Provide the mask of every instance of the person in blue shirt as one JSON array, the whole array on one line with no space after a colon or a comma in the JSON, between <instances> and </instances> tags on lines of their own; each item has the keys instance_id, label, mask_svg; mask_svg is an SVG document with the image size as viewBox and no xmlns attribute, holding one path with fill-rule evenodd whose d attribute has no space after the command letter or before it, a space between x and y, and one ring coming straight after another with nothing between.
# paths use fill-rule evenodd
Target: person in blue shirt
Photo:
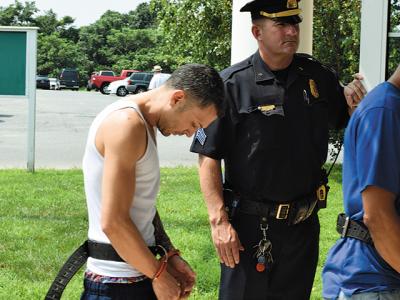
<instances>
[{"instance_id":1,"label":"person in blue shirt","mask_svg":"<svg viewBox=\"0 0 400 300\"><path fill-rule=\"evenodd\" d=\"M343 186L345 215L339 215L337 229L341 237L332 248L329 253L323 271L323 298L328 299L349 299L356 300L383 299L387 300L400 299L400 64L395 72L388 81L379 85L368 94L353 114L346 129L344 142L345 150L343 168Z\"/></svg>"}]
</instances>

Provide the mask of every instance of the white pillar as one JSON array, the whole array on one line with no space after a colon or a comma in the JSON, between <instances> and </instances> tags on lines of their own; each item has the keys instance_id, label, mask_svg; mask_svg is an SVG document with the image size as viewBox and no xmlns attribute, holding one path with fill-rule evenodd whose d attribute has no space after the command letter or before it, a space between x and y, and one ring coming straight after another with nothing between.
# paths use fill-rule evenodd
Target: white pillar
<instances>
[{"instance_id":1,"label":"white pillar","mask_svg":"<svg viewBox=\"0 0 400 300\"><path fill-rule=\"evenodd\" d=\"M313 40L313 0L304 0L299 2L299 7L303 10L302 14L303 20L300 24L300 31L301 37L298 52L305 53L312 55Z\"/></svg>"},{"instance_id":2,"label":"white pillar","mask_svg":"<svg viewBox=\"0 0 400 300\"><path fill-rule=\"evenodd\" d=\"M257 48L257 43L251 32L251 17L249 12L240 12L240 8L251 0L233 0L232 11L232 39L231 60L231 64L239 62L253 54ZM304 0L299 2L300 6L303 10L303 21L301 25L301 41L299 47L299 52L312 54L312 32L313 20L312 22L313 14L313 0Z\"/></svg>"},{"instance_id":3,"label":"white pillar","mask_svg":"<svg viewBox=\"0 0 400 300\"><path fill-rule=\"evenodd\" d=\"M35 168L35 157L36 115L36 84L37 62L37 32L38 28L32 28L27 31L27 54L26 77L26 92L29 103L28 124L28 141L27 164L27 168L30 172L34 172Z\"/></svg>"},{"instance_id":4,"label":"white pillar","mask_svg":"<svg viewBox=\"0 0 400 300\"><path fill-rule=\"evenodd\" d=\"M360 72L365 77L363 82L368 91L380 83L385 80L386 72L386 56L388 29L388 1L362 0L361 19L360 57Z\"/></svg>"},{"instance_id":5,"label":"white pillar","mask_svg":"<svg viewBox=\"0 0 400 300\"><path fill-rule=\"evenodd\" d=\"M241 61L245 59L254 53L258 47L256 40L253 36L251 32L251 28L252 24L251 20L251 16L249 12L240 12L240 8L244 6L248 2L251 0L233 0L232 9L232 37L231 60L231 65Z\"/></svg>"}]
</instances>

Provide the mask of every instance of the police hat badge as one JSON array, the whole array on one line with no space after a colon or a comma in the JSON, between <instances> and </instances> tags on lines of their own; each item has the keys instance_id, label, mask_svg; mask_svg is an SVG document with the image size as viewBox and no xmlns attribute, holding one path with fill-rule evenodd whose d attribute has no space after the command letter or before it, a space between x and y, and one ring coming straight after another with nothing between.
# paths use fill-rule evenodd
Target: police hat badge
<instances>
[{"instance_id":1,"label":"police hat badge","mask_svg":"<svg viewBox=\"0 0 400 300\"><path fill-rule=\"evenodd\" d=\"M311 93L314 97L315 98L319 98L319 93L316 82L312 79L310 79L309 82L310 89Z\"/></svg>"},{"instance_id":2,"label":"police hat badge","mask_svg":"<svg viewBox=\"0 0 400 300\"><path fill-rule=\"evenodd\" d=\"M288 0L287 3L287 8L291 9L296 8L298 8L298 0Z\"/></svg>"},{"instance_id":3,"label":"police hat badge","mask_svg":"<svg viewBox=\"0 0 400 300\"><path fill-rule=\"evenodd\" d=\"M302 19L300 15L302 11L298 5L299 0L254 0L249 2L240 9L241 12L249 11L253 20L259 19L264 17L272 19L278 19L282 22L292 24L296 24L301 23Z\"/></svg>"}]
</instances>

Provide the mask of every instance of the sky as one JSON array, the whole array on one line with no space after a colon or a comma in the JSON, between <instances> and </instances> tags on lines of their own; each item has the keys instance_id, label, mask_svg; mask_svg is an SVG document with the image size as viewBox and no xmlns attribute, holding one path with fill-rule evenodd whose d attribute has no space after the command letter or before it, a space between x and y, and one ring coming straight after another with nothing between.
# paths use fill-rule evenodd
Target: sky
<instances>
[{"instance_id":1,"label":"sky","mask_svg":"<svg viewBox=\"0 0 400 300\"><path fill-rule=\"evenodd\" d=\"M36 3L36 7L40 10L39 14L45 13L43 12L52 9L57 14L57 18L60 19L64 16L72 16L75 20L74 25L77 27L88 25L95 22L102 14L108 10L118 11L122 14L135 9L138 4L149 1L143 0L28 0ZM0 6L6 7L15 2L14 0L0 0ZM18 0L24 4L25 0Z\"/></svg>"}]
</instances>

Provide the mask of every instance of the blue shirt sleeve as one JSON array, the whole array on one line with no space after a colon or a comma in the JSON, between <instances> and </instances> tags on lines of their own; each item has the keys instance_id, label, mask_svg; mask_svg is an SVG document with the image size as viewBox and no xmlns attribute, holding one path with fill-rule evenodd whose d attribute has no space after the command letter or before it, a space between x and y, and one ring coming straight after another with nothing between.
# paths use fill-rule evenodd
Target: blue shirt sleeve
<instances>
[{"instance_id":1,"label":"blue shirt sleeve","mask_svg":"<svg viewBox=\"0 0 400 300\"><path fill-rule=\"evenodd\" d=\"M358 125L356 137L356 165L359 176L359 183L360 193L365 190L368 186L376 186L398 195L400 187L400 120L392 110L384 107L377 107L369 110L362 116Z\"/></svg>"}]
</instances>

